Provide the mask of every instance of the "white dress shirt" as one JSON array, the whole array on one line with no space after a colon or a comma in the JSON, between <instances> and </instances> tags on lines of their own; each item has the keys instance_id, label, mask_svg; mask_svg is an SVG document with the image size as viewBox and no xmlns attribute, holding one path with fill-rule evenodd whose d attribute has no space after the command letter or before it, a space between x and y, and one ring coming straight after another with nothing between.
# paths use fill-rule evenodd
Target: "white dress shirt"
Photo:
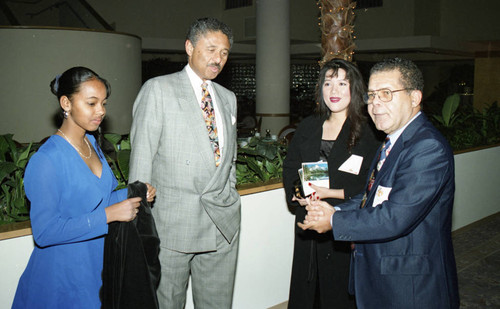
<instances>
[{"instance_id":1,"label":"white dress shirt","mask_svg":"<svg viewBox=\"0 0 500 309\"><path fill-rule=\"evenodd\" d=\"M217 129L217 133L219 142L220 154L222 160L223 151L224 147L224 126L221 115L220 110L217 103L216 94L215 90L213 88L210 80L206 80L208 90L210 94L215 113L215 117ZM186 69L190 81L199 105L202 98L202 87L203 81L192 69L188 63Z\"/></svg>"}]
</instances>

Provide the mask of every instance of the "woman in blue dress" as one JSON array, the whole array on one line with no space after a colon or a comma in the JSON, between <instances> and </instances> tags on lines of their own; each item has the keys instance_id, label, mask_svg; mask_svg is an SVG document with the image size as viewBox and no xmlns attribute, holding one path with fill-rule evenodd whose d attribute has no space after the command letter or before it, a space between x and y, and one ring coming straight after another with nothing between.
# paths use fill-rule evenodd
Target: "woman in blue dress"
<instances>
[{"instance_id":1,"label":"woman in blue dress","mask_svg":"<svg viewBox=\"0 0 500 309\"><path fill-rule=\"evenodd\" d=\"M24 181L26 194L31 203L30 215L35 247L25 270L20 279L12 308L100 308L99 291L101 284L101 273L103 265L104 237L108 230L108 223L115 221L132 221L136 216L140 202L140 197L127 199L127 189L114 191L117 181L95 139L89 132L97 130L106 113L106 102L111 90L107 81L91 70L83 67L73 67L54 79L51 84L51 90L58 98L64 117L61 127L45 142L31 159L26 169ZM156 190L148 184L148 200L152 201Z\"/></svg>"}]
</instances>

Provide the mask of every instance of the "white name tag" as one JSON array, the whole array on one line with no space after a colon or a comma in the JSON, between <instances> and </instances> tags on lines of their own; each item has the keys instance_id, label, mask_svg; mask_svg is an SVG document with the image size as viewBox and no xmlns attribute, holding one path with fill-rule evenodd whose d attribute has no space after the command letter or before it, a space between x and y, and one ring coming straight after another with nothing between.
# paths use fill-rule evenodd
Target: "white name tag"
<instances>
[{"instance_id":1,"label":"white name tag","mask_svg":"<svg viewBox=\"0 0 500 309\"><path fill-rule=\"evenodd\" d=\"M339 168L338 170L356 175L358 175L363 161L363 157L356 155L351 155Z\"/></svg>"},{"instance_id":2,"label":"white name tag","mask_svg":"<svg viewBox=\"0 0 500 309\"><path fill-rule=\"evenodd\" d=\"M392 188L380 186L378 186L376 191L372 207L376 207L384 202L384 201L388 200L389 195L392 189Z\"/></svg>"}]
</instances>

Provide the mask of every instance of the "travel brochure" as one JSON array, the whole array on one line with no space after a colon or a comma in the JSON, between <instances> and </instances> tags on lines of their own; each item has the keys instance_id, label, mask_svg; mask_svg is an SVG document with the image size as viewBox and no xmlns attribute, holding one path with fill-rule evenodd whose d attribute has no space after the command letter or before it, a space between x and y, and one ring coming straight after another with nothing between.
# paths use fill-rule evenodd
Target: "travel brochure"
<instances>
[{"instance_id":1,"label":"travel brochure","mask_svg":"<svg viewBox=\"0 0 500 309\"><path fill-rule=\"evenodd\" d=\"M299 176L300 177L304 194L307 197L315 191L309 186L309 183L319 186L329 188L330 186L329 182L328 163L324 161L319 161L317 162L306 162L302 163L302 168L298 170Z\"/></svg>"}]
</instances>

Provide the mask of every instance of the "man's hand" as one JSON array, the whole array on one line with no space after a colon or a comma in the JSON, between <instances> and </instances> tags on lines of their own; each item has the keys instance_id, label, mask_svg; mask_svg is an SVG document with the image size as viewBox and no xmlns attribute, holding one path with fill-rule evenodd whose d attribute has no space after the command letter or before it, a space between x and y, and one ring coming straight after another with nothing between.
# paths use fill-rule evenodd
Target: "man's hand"
<instances>
[{"instance_id":1,"label":"man's hand","mask_svg":"<svg viewBox=\"0 0 500 309\"><path fill-rule=\"evenodd\" d=\"M307 198L303 199L304 198L298 198L298 197L294 195L292 198L292 201L297 201L300 205L301 206L306 206L308 205Z\"/></svg>"},{"instance_id":2,"label":"man's hand","mask_svg":"<svg viewBox=\"0 0 500 309\"><path fill-rule=\"evenodd\" d=\"M304 230L309 229L317 231L319 233L324 233L332 229L330 221L332 216L335 212L334 208L326 202L319 200L313 201L309 201L308 205L306 206L307 214L303 223L297 223L299 227Z\"/></svg>"},{"instance_id":3,"label":"man's hand","mask_svg":"<svg viewBox=\"0 0 500 309\"><path fill-rule=\"evenodd\" d=\"M153 202L156 195L156 188L151 185L152 184L146 183L145 183L147 187L147 195L146 197L148 202Z\"/></svg>"}]
</instances>

